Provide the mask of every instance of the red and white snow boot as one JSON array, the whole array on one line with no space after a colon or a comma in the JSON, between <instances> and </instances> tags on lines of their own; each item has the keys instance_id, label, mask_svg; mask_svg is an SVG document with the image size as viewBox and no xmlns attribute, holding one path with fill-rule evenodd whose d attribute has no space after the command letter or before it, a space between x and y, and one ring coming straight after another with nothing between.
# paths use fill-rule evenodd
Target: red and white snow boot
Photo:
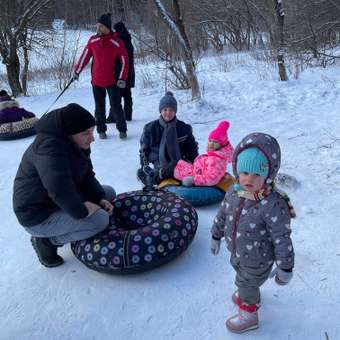
<instances>
[{"instance_id":1,"label":"red and white snow boot","mask_svg":"<svg viewBox=\"0 0 340 340\"><path fill-rule=\"evenodd\" d=\"M251 330L257 329L259 326L258 315L258 311L248 312L239 308L238 314L235 315L226 320L226 327L227 327L229 331L236 333L242 333Z\"/></svg>"}]
</instances>

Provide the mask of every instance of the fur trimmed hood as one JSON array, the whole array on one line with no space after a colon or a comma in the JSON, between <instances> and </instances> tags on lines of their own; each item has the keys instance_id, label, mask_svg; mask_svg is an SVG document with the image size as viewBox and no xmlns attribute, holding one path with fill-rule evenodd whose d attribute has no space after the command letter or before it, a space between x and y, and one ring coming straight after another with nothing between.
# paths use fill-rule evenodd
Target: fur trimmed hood
<instances>
[{"instance_id":1,"label":"fur trimmed hood","mask_svg":"<svg viewBox=\"0 0 340 340\"><path fill-rule=\"evenodd\" d=\"M15 108L13 107L19 108L20 106L18 102L14 100L7 100L9 101L4 101L0 102L0 110L3 110L9 108Z\"/></svg>"}]
</instances>

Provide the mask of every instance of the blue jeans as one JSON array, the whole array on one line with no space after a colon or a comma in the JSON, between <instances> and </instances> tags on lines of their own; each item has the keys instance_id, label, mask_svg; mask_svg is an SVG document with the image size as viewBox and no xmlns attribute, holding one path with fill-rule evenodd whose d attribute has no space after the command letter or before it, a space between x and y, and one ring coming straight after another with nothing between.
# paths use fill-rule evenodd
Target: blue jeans
<instances>
[{"instance_id":1,"label":"blue jeans","mask_svg":"<svg viewBox=\"0 0 340 340\"><path fill-rule=\"evenodd\" d=\"M89 238L103 231L109 225L109 215L104 209L99 209L90 216L78 220L73 218L68 214L61 210L54 213L41 223L32 227L25 227L25 230L33 236L37 237L48 238L53 245L63 245L71 242ZM111 186L102 185L105 192L105 199L111 202L116 196L115 190Z\"/></svg>"}]
</instances>

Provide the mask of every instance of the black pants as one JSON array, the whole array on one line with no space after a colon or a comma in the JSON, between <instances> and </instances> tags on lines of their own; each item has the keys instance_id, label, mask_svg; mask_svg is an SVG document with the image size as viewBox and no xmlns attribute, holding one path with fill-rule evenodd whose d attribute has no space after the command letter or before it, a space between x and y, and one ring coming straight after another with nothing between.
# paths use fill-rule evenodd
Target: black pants
<instances>
[{"instance_id":1,"label":"black pants","mask_svg":"<svg viewBox=\"0 0 340 340\"><path fill-rule=\"evenodd\" d=\"M113 114L114 119L116 123L116 127L119 132L126 132L127 130L125 115L121 105L121 100L119 92L119 88L115 85L106 88L95 86L93 86L93 92L95 103L95 115L97 130L98 133L104 132L107 130L106 123L105 102L106 92L108 93L110 104L110 114Z\"/></svg>"},{"instance_id":2,"label":"black pants","mask_svg":"<svg viewBox=\"0 0 340 340\"><path fill-rule=\"evenodd\" d=\"M131 87L130 89L129 87L124 90L121 98L124 100L124 111L126 119L126 120L131 121L132 119L132 109L133 103L132 98Z\"/></svg>"},{"instance_id":3,"label":"black pants","mask_svg":"<svg viewBox=\"0 0 340 340\"><path fill-rule=\"evenodd\" d=\"M121 89L119 90L121 98L120 99L122 103L122 99L123 99L124 106L123 104L123 110L125 114L125 117L127 121L131 121L132 119L132 109L133 103L131 89L132 88L128 87L125 89ZM108 118L111 122L115 122L113 110L111 110Z\"/></svg>"}]
</instances>

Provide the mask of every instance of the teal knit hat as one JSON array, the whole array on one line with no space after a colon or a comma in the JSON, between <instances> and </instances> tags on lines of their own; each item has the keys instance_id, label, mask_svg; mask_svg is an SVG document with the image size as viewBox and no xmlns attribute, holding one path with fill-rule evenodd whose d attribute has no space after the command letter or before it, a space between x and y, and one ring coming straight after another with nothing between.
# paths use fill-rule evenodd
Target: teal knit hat
<instances>
[{"instance_id":1,"label":"teal knit hat","mask_svg":"<svg viewBox=\"0 0 340 340\"><path fill-rule=\"evenodd\" d=\"M268 160L264 154L261 150L255 147L251 147L246 149L239 153L237 157L237 164L236 168L237 170L237 174L244 172L257 174L263 177L267 177L269 172Z\"/></svg>"}]
</instances>

